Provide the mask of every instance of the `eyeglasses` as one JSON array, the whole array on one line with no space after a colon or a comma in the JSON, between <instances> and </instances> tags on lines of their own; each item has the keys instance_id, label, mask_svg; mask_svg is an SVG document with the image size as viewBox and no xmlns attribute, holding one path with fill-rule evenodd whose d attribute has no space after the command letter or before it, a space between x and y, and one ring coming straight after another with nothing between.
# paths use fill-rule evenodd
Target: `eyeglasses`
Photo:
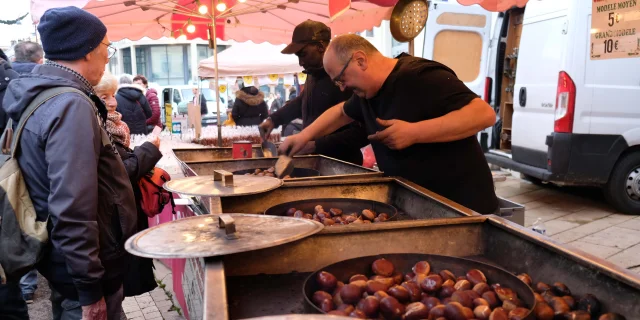
<instances>
[{"instance_id":1,"label":"eyeglasses","mask_svg":"<svg viewBox=\"0 0 640 320\"><path fill-rule=\"evenodd\" d=\"M351 55L351 56L344 66L339 74L333 79L332 80L335 85L339 87L343 87L344 85L342 78L344 74L344 73L352 60L353 60L354 54Z\"/></svg>"},{"instance_id":2,"label":"eyeglasses","mask_svg":"<svg viewBox=\"0 0 640 320\"><path fill-rule=\"evenodd\" d=\"M104 45L107 46L108 50L108 58L110 59L116 54L117 50L116 48L111 45L113 44L108 44L100 42Z\"/></svg>"}]
</instances>

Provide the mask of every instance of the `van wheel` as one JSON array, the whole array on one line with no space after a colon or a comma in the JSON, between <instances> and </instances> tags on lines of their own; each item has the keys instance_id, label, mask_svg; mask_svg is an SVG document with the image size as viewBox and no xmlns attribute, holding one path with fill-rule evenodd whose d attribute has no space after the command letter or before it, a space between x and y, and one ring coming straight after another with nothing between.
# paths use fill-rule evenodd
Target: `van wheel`
<instances>
[{"instance_id":1,"label":"van wheel","mask_svg":"<svg viewBox=\"0 0 640 320\"><path fill-rule=\"evenodd\" d=\"M604 189L604 195L609 203L622 213L640 215L640 152L636 151L625 155L619 160L613 170L610 178Z\"/></svg>"}]
</instances>

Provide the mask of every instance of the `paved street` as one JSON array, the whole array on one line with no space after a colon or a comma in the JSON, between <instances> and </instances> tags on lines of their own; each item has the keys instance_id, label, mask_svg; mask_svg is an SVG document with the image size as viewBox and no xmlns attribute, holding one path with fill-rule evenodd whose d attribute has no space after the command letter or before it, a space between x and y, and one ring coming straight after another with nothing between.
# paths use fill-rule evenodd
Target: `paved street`
<instances>
[{"instance_id":1,"label":"paved street","mask_svg":"<svg viewBox=\"0 0 640 320\"><path fill-rule=\"evenodd\" d=\"M599 189L593 188L558 187L550 185L536 185L524 180L519 179L519 173L514 173L505 181L496 183L496 191L498 195L525 206L525 226L530 227L539 217L543 221L547 231L547 235L560 242L569 244L581 250L614 263L620 266L640 273L640 216L625 215L618 213L606 203Z\"/></svg>"}]
</instances>

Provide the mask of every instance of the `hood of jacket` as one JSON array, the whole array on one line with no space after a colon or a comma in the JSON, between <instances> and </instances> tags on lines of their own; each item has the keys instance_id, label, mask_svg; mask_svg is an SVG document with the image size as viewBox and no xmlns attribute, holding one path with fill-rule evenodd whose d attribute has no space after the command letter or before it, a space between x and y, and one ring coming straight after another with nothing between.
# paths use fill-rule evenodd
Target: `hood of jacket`
<instances>
[{"instance_id":1,"label":"hood of jacket","mask_svg":"<svg viewBox=\"0 0 640 320\"><path fill-rule=\"evenodd\" d=\"M152 88L148 88L147 90L146 88L146 95L152 95L157 96L157 92L156 90Z\"/></svg>"},{"instance_id":2,"label":"hood of jacket","mask_svg":"<svg viewBox=\"0 0 640 320\"><path fill-rule=\"evenodd\" d=\"M235 93L236 94L236 98L242 101L251 106L255 106L259 105L264 102L264 93L258 90L256 87L251 86L243 88Z\"/></svg>"},{"instance_id":3,"label":"hood of jacket","mask_svg":"<svg viewBox=\"0 0 640 320\"><path fill-rule=\"evenodd\" d=\"M74 75L57 67L46 65L39 65L34 68L33 73L22 74L19 78L12 80L6 90L3 107L11 119L17 122L25 109L34 98L41 92L47 89L55 87L72 87L86 93L86 90Z\"/></svg>"},{"instance_id":4,"label":"hood of jacket","mask_svg":"<svg viewBox=\"0 0 640 320\"><path fill-rule=\"evenodd\" d=\"M38 65L37 63L29 62L13 62L12 66L15 71L21 74L26 73L31 73L34 68Z\"/></svg>"},{"instance_id":5,"label":"hood of jacket","mask_svg":"<svg viewBox=\"0 0 640 320\"><path fill-rule=\"evenodd\" d=\"M137 84L121 84L117 91L117 94L119 94L126 98L128 100L132 101L136 101L146 94L146 90L141 86Z\"/></svg>"}]
</instances>

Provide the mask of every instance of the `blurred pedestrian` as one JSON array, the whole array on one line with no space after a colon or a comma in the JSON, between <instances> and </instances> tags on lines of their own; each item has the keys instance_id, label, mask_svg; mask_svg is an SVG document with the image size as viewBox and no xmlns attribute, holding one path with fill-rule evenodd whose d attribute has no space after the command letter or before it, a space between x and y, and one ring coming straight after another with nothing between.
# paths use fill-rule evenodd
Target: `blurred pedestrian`
<instances>
[{"instance_id":1,"label":"blurred pedestrian","mask_svg":"<svg viewBox=\"0 0 640 320\"><path fill-rule=\"evenodd\" d=\"M134 84L130 75L122 75L119 80L119 87L116 94L117 104L117 111L122 115L122 119L129 127L131 134L142 134L146 135L148 133L147 126L147 119L151 118L153 113L146 97L145 98L146 89L140 85Z\"/></svg>"},{"instance_id":2,"label":"blurred pedestrian","mask_svg":"<svg viewBox=\"0 0 640 320\"><path fill-rule=\"evenodd\" d=\"M193 105L200 105L200 111L201 115L205 115L208 114L208 110L207 101L205 96L197 87L193 87L192 90L193 96L194 96L192 101Z\"/></svg>"},{"instance_id":3,"label":"blurred pedestrian","mask_svg":"<svg viewBox=\"0 0 640 320\"><path fill-rule=\"evenodd\" d=\"M51 299L53 320L80 319L119 320L122 310L122 280L126 271L127 259L124 243L136 231L136 209L133 191L124 167L106 131L107 109L103 102L96 96L92 86L98 84L110 59L116 52L108 39L106 26L95 16L79 8L73 6L49 9L41 16L38 28L47 60L44 65L36 66L30 75L11 81L5 95L4 108L16 125L26 108L38 97L50 98L27 119L20 141L20 151L16 157L37 215L37 221L49 222L49 241L37 266L38 270L49 282L52 289ZM54 96L47 90L52 88L67 90Z\"/></svg>"},{"instance_id":4,"label":"blurred pedestrian","mask_svg":"<svg viewBox=\"0 0 640 320\"><path fill-rule=\"evenodd\" d=\"M132 150L130 143L129 129L126 123L121 120L122 116L117 111L117 102L115 95L118 85L116 78L107 71L98 85L94 87L96 93L106 104L107 112L107 130L113 138L114 143L123 162L131 183L135 197L137 212L137 232L148 229L148 220L140 205L142 196L138 183L143 176L151 171L162 157L160 150L160 137L155 137ZM151 291L157 287L153 271L153 259L130 256L128 270L125 275L123 286L124 296L136 296Z\"/></svg>"},{"instance_id":5,"label":"blurred pedestrian","mask_svg":"<svg viewBox=\"0 0 640 320\"><path fill-rule=\"evenodd\" d=\"M161 108L156 90L148 87L148 81L146 77L142 75L138 75L132 79L134 83L143 87L146 91L145 96L148 102L152 112L152 116L146 120L147 132L152 132L155 126L163 127L161 120Z\"/></svg>"},{"instance_id":6,"label":"blurred pedestrian","mask_svg":"<svg viewBox=\"0 0 640 320\"><path fill-rule=\"evenodd\" d=\"M267 104L264 100L264 93L259 90L254 86L247 86L239 90L235 93L236 97L232 110L232 116L237 126L246 126L259 125L262 121L268 117L268 109Z\"/></svg>"}]
</instances>

